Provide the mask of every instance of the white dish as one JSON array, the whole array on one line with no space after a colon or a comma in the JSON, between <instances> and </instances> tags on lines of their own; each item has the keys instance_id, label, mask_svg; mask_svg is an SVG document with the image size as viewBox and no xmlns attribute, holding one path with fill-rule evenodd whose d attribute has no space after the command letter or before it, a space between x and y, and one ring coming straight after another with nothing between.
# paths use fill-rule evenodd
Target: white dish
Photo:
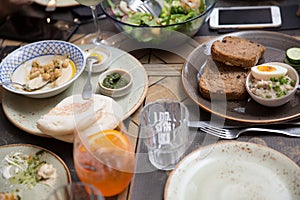
<instances>
[{"instance_id":1,"label":"white dish","mask_svg":"<svg viewBox=\"0 0 300 200\"><path fill-rule=\"evenodd\" d=\"M132 85L132 75L125 70L121 69L112 69L102 73L99 77L98 82L100 92L105 95L112 97L120 97L126 95L131 91ZM114 74L112 73L117 73L121 75L121 77L128 81L128 83L126 86L116 89L109 88L104 86L103 83L104 79L109 75Z\"/></svg>"},{"instance_id":2,"label":"white dish","mask_svg":"<svg viewBox=\"0 0 300 200\"><path fill-rule=\"evenodd\" d=\"M44 150L46 152L42 155L41 159L47 163L52 165L56 169L57 175L56 186L66 184L71 182L71 178L70 173L66 165L58 156L51 152L47 150L37 146L26 144L15 144L11 145L5 145L0 147L0 171L2 171L4 164L3 160L6 155L13 153L20 152L27 155L33 155L40 150ZM21 197L22 200L37 200L44 199L48 194L54 190L54 188L40 182L38 183L31 189L23 185L19 184L10 184L9 180L3 178L2 174L0 177L0 192L13 192Z\"/></svg>"},{"instance_id":3,"label":"white dish","mask_svg":"<svg viewBox=\"0 0 300 200\"><path fill-rule=\"evenodd\" d=\"M104 70L108 69L109 66L111 62L111 53L108 48L100 46L95 46L97 47L89 48L84 50L85 56L86 58L90 56L94 56L101 60L100 62L93 64L92 68L92 72L96 72L95 73L104 71ZM88 69L87 65L85 68L86 72Z\"/></svg>"},{"instance_id":4,"label":"white dish","mask_svg":"<svg viewBox=\"0 0 300 200\"><path fill-rule=\"evenodd\" d=\"M55 6L59 7L63 7L76 6L80 4L74 0L57 0L57 5ZM34 0L35 3L45 6L47 6L47 3L50 1L48 0Z\"/></svg>"},{"instance_id":5,"label":"white dish","mask_svg":"<svg viewBox=\"0 0 300 200\"><path fill-rule=\"evenodd\" d=\"M197 150L190 154L181 161L171 173L167 181L165 189L165 200L215 200L228 199L232 200L251 199L296 200L300 200L300 168L292 161L284 155L270 148L252 143L244 142L221 142L216 144L204 147Z\"/></svg>"},{"instance_id":6,"label":"white dish","mask_svg":"<svg viewBox=\"0 0 300 200\"><path fill-rule=\"evenodd\" d=\"M69 61L68 72L65 73L61 72L62 73L61 77L57 78L53 83L49 83L48 85L41 89L33 91L27 91L20 89L15 88L12 84L4 85L3 86L5 89L16 94L21 94L29 97L36 98L45 98L54 96L64 91L73 84L74 81L81 75L84 70L85 64L85 59L83 51L77 46L71 43L63 41L57 40L46 40L32 43L23 46L15 50L5 57L1 63L0 74L0 82L8 82L12 81L23 84L28 83L28 76L32 67L33 61L38 61L42 66L50 63L56 56L61 57L68 57ZM39 77L30 81L37 82L34 80L39 79ZM45 74L49 75L49 71ZM35 83L34 86L39 85ZM53 85L50 88L49 85ZM43 72L45 69L43 67ZM45 81L41 81L42 83Z\"/></svg>"},{"instance_id":7,"label":"white dish","mask_svg":"<svg viewBox=\"0 0 300 200\"><path fill-rule=\"evenodd\" d=\"M294 89L293 89L287 94L278 98L269 99L257 96L256 94L252 93L249 84L250 86L250 82L253 76L252 72L248 74L246 81L246 89L248 93L252 98L254 100L258 103L268 107L275 107L280 106L287 103L288 102L293 98L297 90L297 87L299 83L299 77L298 73L294 68L287 64L279 62L268 62L270 63L265 63L261 65L275 65L280 66L286 69L287 69L287 75L294 80L295 80L295 84Z\"/></svg>"},{"instance_id":8,"label":"white dish","mask_svg":"<svg viewBox=\"0 0 300 200\"><path fill-rule=\"evenodd\" d=\"M44 137L49 137L41 132L36 125L37 120L43 115L45 114L63 99L74 94L81 94L85 82L87 77L87 72L84 72L74 83L72 86L62 93L53 97L45 99L34 99L4 91L3 92L2 106L5 114L10 121L16 126L25 132ZM145 70L141 63L135 58L129 54L121 50L112 47L108 47L112 54L112 62L109 69L118 68L122 68L130 72L133 77L133 83L131 91L128 95L113 99L123 107L124 111L124 119L127 118L136 111L143 102L144 99L148 90L148 78ZM100 93L98 85L98 81L99 73L92 73L92 82L94 91L98 94ZM85 49L93 47L95 45L83 45L79 48ZM68 141L70 138L60 138L64 141Z\"/></svg>"}]
</instances>

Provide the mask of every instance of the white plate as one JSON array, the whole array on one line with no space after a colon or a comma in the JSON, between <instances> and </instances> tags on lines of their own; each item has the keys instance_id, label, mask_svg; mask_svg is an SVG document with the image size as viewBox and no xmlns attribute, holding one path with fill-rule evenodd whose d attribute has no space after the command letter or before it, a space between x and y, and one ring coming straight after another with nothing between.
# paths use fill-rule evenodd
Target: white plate
<instances>
[{"instance_id":1,"label":"white plate","mask_svg":"<svg viewBox=\"0 0 300 200\"><path fill-rule=\"evenodd\" d=\"M74 0L57 0L57 5L55 6L60 7L66 7L79 5L79 3ZM47 3L50 1L48 0L34 0L35 3L45 6L47 6Z\"/></svg>"},{"instance_id":2,"label":"white plate","mask_svg":"<svg viewBox=\"0 0 300 200\"><path fill-rule=\"evenodd\" d=\"M3 161L4 157L9 154L19 152L23 153L27 155L33 155L37 152L41 150L45 151L41 158L44 161L49 164L52 164L55 169L56 167L57 175L57 179L55 183L55 186L66 184L71 182L71 178L70 173L66 165L58 156L51 152L47 150L40 147L27 144L15 144L9 145L0 146L0 171L2 171L4 162ZM29 188L23 185L19 184L13 184L15 185L10 184L9 180L5 179L0 174L0 192L14 192L14 194L18 194L22 200L36 200L45 199L49 193L53 191L54 188L40 182L36 184L33 188L29 189Z\"/></svg>"},{"instance_id":3,"label":"white plate","mask_svg":"<svg viewBox=\"0 0 300 200\"><path fill-rule=\"evenodd\" d=\"M49 137L41 132L36 125L37 120L43 115L45 114L63 99L74 94L81 94L84 85L87 77L87 72L83 72L73 85L64 92L54 97L43 99L34 99L4 91L3 92L2 106L5 114L12 123L23 131L40 136ZM128 95L113 99L123 107L125 115L123 119L127 118L137 110L142 103L146 95L148 88L148 78L145 70L141 63L135 58L129 54L121 50L112 47L108 47L111 52L111 63L108 69L119 68L123 68L132 74L133 78L133 83L131 91ZM95 93L99 94L98 78L101 73L92 73L92 82ZM81 49L91 48L93 45L81 45Z\"/></svg>"},{"instance_id":4,"label":"white plate","mask_svg":"<svg viewBox=\"0 0 300 200\"><path fill-rule=\"evenodd\" d=\"M258 200L300 200L300 168L292 161L284 155L270 148L252 143L242 142L222 142L213 145L198 149L182 160L172 172L167 181L165 189L165 200L224 200L251 200Z\"/></svg>"}]
</instances>

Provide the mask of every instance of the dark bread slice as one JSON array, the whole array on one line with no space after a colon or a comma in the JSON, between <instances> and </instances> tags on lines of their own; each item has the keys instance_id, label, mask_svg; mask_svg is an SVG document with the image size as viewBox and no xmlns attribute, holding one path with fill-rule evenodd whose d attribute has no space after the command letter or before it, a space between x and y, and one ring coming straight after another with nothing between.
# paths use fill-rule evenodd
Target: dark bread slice
<instances>
[{"instance_id":1,"label":"dark bread slice","mask_svg":"<svg viewBox=\"0 0 300 200\"><path fill-rule=\"evenodd\" d=\"M199 84L199 90L202 95L207 99L220 100L241 100L247 98L247 92L245 87L245 83L248 72L248 70L241 68L228 66L222 63L215 61L215 63L212 59L208 59L208 61L200 77Z\"/></svg>"},{"instance_id":2,"label":"dark bread slice","mask_svg":"<svg viewBox=\"0 0 300 200\"><path fill-rule=\"evenodd\" d=\"M258 63L258 61L263 55L265 51L265 47L263 45L253 42L249 40L233 36L225 36L222 41L216 41L212 44L211 51L211 55L214 60L218 61L230 66L238 66L243 68L248 69L254 66Z\"/></svg>"}]
</instances>

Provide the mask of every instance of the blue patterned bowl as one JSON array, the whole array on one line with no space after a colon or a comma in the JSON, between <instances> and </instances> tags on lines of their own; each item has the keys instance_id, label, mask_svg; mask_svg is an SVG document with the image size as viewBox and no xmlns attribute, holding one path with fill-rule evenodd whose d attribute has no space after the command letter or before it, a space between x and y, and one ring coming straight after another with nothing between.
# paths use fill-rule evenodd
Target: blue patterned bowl
<instances>
[{"instance_id":1,"label":"blue patterned bowl","mask_svg":"<svg viewBox=\"0 0 300 200\"><path fill-rule=\"evenodd\" d=\"M43 90L39 90L28 92L23 90L17 89L12 85L2 85L7 90L19 94L34 98L45 98L53 96L58 94L62 92L68 88L81 74L84 70L85 66L85 57L83 52L80 48L75 45L68 42L55 40L46 40L29 44L21 47L11 53L1 62L0 67L0 82L5 82L10 81L13 74L16 70L26 62L35 59L42 58L46 56L55 56L59 55L66 56L75 64L76 72L72 78L68 81L56 87Z\"/></svg>"}]
</instances>

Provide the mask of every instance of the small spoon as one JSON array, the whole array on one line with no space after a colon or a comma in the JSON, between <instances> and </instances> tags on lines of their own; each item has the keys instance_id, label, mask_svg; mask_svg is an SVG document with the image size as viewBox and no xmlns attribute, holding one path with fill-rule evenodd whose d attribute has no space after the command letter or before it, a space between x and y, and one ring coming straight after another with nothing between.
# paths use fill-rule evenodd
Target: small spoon
<instances>
[{"instance_id":1,"label":"small spoon","mask_svg":"<svg viewBox=\"0 0 300 200\"><path fill-rule=\"evenodd\" d=\"M4 82L0 83L0 85L7 85L11 84L13 85L17 85L21 86L23 90L30 92L33 91L38 90L46 86L50 81L47 81L41 85L35 88L28 87L30 86L27 84L21 84L21 83L6 81L8 82Z\"/></svg>"},{"instance_id":2,"label":"small spoon","mask_svg":"<svg viewBox=\"0 0 300 200\"><path fill-rule=\"evenodd\" d=\"M89 56L87 59L88 71L88 76L86 84L84 86L82 93L82 98L85 100L87 100L91 98L92 94L92 86L91 81L92 65L99 60L98 59L98 58L93 56Z\"/></svg>"}]
</instances>

